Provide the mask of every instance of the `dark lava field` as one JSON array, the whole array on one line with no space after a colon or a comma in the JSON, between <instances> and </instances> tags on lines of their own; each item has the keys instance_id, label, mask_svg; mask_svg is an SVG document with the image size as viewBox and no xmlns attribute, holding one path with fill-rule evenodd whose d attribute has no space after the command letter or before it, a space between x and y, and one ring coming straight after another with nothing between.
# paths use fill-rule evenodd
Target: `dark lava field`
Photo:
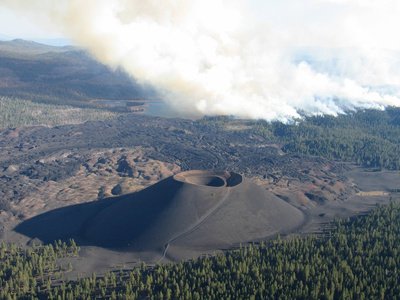
<instances>
[{"instance_id":1,"label":"dark lava field","mask_svg":"<svg viewBox=\"0 0 400 300\"><path fill-rule=\"evenodd\" d=\"M38 127L4 130L0 132L0 194L2 198L17 202L27 193L24 186L17 184L23 180L30 180L37 183L51 181L60 181L75 174L88 158L84 153L101 149L131 148L140 147L145 149L145 156L151 159L178 165L182 170L201 169L228 170L242 173L249 177L258 177L267 181L276 183L283 178L294 179L304 182L310 181L314 178L310 169L319 169L333 180L340 180L340 170L344 169L344 165L333 163L321 158L283 154L278 145L269 143L266 139L253 133L251 129L232 129L202 120L194 121L179 119L169 119L130 114L125 114L115 120L103 122L89 122L79 125L58 126L53 128ZM119 167L122 172L126 171L122 163ZM54 156L49 162L44 159ZM11 194L9 187L13 187Z\"/></svg>"},{"instance_id":2,"label":"dark lava field","mask_svg":"<svg viewBox=\"0 0 400 300\"><path fill-rule=\"evenodd\" d=\"M42 228L52 228L52 218L57 215L57 209L88 202L96 203L94 207L108 206L111 202L130 195L182 171L191 170L225 170L242 174L273 196L296 207L303 215L304 222L289 231L271 230L271 237L277 233L319 233L334 217L345 217L364 212L378 203L390 201L390 195L378 185L371 195L366 191L361 198L359 186L364 178L363 171L350 164L340 163L317 157L284 153L281 149L282 145L270 141L254 130L252 123L228 118L220 120L206 118L197 120L152 117L139 114L121 114L116 120L89 122L83 124L48 127L30 127L4 130L0 132L0 221L2 240L29 244L49 241ZM129 262L133 264L142 260L156 262L160 258L142 256L136 252L115 249L110 245L103 249L102 244L83 244L82 254L87 264L77 262L74 268L79 272L103 271L118 264ZM192 252L178 251L176 255L167 258L173 261L229 248L231 244L216 242L214 247ZM20 228L28 228L32 219L44 213L50 213L48 223L44 222L46 215L40 218L39 230L14 230ZM81 230L75 221L73 213L65 225L74 224L74 232ZM62 239L77 238L75 234L55 235L49 236ZM393 179L395 175L388 172L388 176Z\"/></svg>"}]
</instances>

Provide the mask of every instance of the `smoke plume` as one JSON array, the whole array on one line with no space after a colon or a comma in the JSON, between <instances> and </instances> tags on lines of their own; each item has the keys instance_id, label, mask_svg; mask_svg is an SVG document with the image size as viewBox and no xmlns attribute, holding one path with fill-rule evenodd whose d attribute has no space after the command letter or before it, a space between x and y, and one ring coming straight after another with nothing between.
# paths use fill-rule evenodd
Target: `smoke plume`
<instances>
[{"instance_id":1,"label":"smoke plume","mask_svg":"<svg viewBox=\"0 0 400 300\"><path fill-rule=\"evenodd\" d=\"M383 108L389 105L400 106L400 41L395 33L400 26L399 16L400 6L396 0L309 0L295 1L183 0L87 0L33 1L0 0L4 5L26 11L59 27L77 44L89 50L96 58L112 67L121 67L137 80L156 87L167 103L176 110L191 115L231 115L247 118L259 118L269 120L288 120L299 117L299 112L307 114L328 114L333 115L360 108Z\"/></svg>"}]
</instances>

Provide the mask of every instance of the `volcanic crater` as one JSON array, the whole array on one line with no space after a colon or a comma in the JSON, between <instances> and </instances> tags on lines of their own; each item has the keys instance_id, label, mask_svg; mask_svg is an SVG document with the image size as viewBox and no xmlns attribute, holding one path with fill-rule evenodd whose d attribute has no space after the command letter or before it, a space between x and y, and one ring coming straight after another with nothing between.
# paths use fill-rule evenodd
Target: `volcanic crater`
<instances>
[{"instance_id":1,"label":"volcanic crater","mask_svg":"<svg viewBox=\"0 0 400 300\"><path fill-rule=\"evenodd\" d=\"M134 252L143 260L152 261L169 260L176 261L221 249L231 248L243 243L262 239L275 234L289 232L301 226L305 218L301 211L239 174L234 172L193 170L176 174L138 192L117 197L62 208L48 212L28 220L17 226L16 231L32 238L37 238L47 243L59 239L75 238L81 245L95 246L127 252Z\"/></svg>"},{"instance_id":2,"label":"volcanic crater","mask_svg":"<svg viewBox=\"0 0 400 300\"><path fill-rule=\"evenodd\" d=\"M174 177L174 179L181 182L186 183L203 186L214 187L232 187L237 185L242 182L242 175L232 172L218 172L198 170L188 171L177 174Z\"/></svg>"}]
</instances>

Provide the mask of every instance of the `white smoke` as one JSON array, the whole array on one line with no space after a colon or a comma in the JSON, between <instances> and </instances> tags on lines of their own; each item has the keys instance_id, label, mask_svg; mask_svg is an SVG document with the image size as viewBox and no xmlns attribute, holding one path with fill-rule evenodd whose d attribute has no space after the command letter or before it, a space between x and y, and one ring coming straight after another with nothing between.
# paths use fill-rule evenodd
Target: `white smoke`
<instances>
[{"instance_id":1,"label":"white smoke","mask_svg":"<svg viewBox=\"0 0 400 300\"><path fill-rule=\"evenodd\" d=\"M0 0L0 2L12 7L32 11L36 14L46 15L56 26L62 27L66 34L78 44L86 48L99 60L113 67L121 67L140 82L155 86L174 109L188 114L233 115L237 117L287 120L299 116L299 111L309 114L329 114L333 115L357 108L382 108L388 105L400 106L400 54L400 39L396 39L395 30L400 27L400 10L398 2L393 0L308 0L296 1L282 0L278 6L276 1L178 0L68 0L34 0L30 1Z\"/></svg>"}]
</instances>

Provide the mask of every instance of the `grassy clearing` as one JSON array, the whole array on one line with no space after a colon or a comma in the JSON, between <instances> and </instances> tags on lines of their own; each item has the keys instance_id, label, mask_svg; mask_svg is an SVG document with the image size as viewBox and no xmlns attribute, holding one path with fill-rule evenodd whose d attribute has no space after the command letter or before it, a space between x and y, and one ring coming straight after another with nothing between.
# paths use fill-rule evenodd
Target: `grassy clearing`
<instances>
[{"instance_id":1,"label":"grassy clearing","mask_svg":"<svg viewBox=\"0 0 400 300\"><path fill-rule=\"evenodd\" d=\"M115 118L118 114L111 112L97 109L85 108L78 108L70 106L45 104L32 102L27 100L16 99L5 97L0 97L0 129L35 125L52 126L83 123L87 121L107 120Z\"/></svg>"}]
</instances>

